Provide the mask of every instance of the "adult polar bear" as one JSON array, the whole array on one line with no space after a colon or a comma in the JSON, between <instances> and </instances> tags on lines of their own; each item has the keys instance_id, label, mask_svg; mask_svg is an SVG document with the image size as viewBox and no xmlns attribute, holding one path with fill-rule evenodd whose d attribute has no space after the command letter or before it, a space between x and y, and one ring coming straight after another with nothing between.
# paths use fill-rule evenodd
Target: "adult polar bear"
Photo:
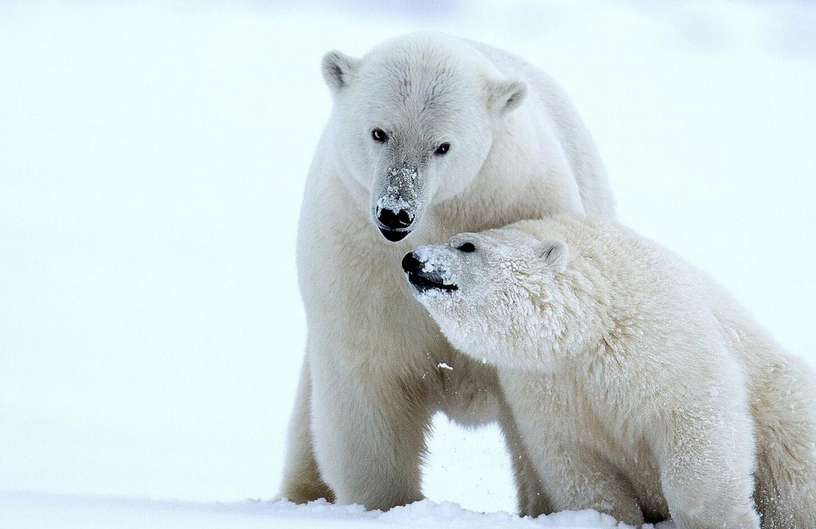
<instances>
[{"instance_id":1,"label":"adult polar bear","mask_svg":"<svg viewBox=\"0 0 816 529\"><path fill-rule=\"evenodd\" d=\"M298 393L290 425L282 496L299 503L323 497L383 510L420 499L420 465L430 418L439 409L459 423L474 425L499 420L512 453L521 513L536 515L548 509L503 397L494 368L477 363L454 351L419 304L411 297L399 266L403 254L417 245L440 241L460 231L475 231L560 212L614 216L614 207L605 172L591 137L561 89L543 73L512 54L482 44L439 34L422 33L397 38L377 46L360 60L332 51L323 58L323 74L334 98L333 113L319 143L306 184L300 220L297 257L300 287L308 322L307 346ZM454 370L438 368L442 361ZM411 234L410 242L397 242Z\"/></svg>"}]
</instances>

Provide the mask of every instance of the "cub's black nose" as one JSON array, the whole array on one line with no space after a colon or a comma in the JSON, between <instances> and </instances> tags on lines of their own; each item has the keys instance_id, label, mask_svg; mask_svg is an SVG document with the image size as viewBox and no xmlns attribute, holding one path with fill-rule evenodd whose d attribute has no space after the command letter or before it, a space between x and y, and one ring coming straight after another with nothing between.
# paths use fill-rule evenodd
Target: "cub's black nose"
<instances>
[{"instance_id":1,"label":"cub's black nose","mask_svg":"<svg viewBox=\"0 0 816 529\"><path fill-rule=\"evenodd\" d=\"M396 211L387 208L383 208L378 211L377 219L383 228L394 231L395 230L403 230L409 227L413 221L413 215L406 210L401 209Z\"/></svg>"},{"instance_id":2,"label":"cub's black nose","mask_svg":"<svg viewBox=\"0 0 816 529\"><path fill-rule=\"evenodd\" d=\"M406 274L407 280L416 293L422 293L430 291L439 291L452 292L458 290L458 286L445 278L446 274L440 271L438 263L426 271L427 261L421 261L414 252L410 252L403 257L402 262L402 267Z\"/></svg>"},{"instance_id":3,"label":"cub's black nose","mask_svg":"<svg viewBox=\"0 0 816 529\"><path fill-rule=\"evenodd\" d=\"M422 263L416 257L413 252L408 252L402 260L402 267L405 272L414 272L418 271L421 267Z\"/></svg>"}]
</instances>

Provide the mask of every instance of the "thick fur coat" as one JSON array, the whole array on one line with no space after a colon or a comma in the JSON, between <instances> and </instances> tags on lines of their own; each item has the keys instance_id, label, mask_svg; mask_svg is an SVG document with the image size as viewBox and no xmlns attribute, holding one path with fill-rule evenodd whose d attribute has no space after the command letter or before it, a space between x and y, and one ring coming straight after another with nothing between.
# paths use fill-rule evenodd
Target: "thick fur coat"
<instances>
[{"instance_id":1,"label":"thick fur coat","mask_svg":"<svg viewBox=\"0 0 816 529\"><path fill-rule=\"evenodd\" d=\"M524 447L537 472L551 506L557 510L595 508L631 525L672 517L680 529L759 528L772 529L813 529L816 525L816 381L806 365L781 350L744 309L707 276L661 246L612 221L556 215L553 219L519 222L504 229L454 236L448 244L421 247L403 260L415 293L456 348L472 358L498 366L499 377L521 434Z\"/></svg>"},{"instance_id":2,"label":"thick fur coat","mask_svg":"<svg viewBox=\"0 0 816 529\"><path fill-rule=\"evenodd\" d=\"M330 51L323 60L323 74L334 100L333 112L318 145L306 185L299 227L297 257L300 286L308 323L308 338L300 385L290 427L282 497L301 502L323 497L383 510L420 499L420 465L431 416L440 410L459 423L476 425L499 420L512 452L521 512L533 515L548 511L530 460L521 444L494 369L454 351L419 304L411 296L398 265L402 256L415 245L441 241L458 232L498 227L518 220L565 212L614 216L614 207L606 175L592 139L564 93L544 74L515 55L485 45L439 34L425 33L401 37L377 46L361 59ZM453 367L453 371L436 367L442 362ZM397 229L385 229L398 220Z\"/></svg>"}]
</instances>

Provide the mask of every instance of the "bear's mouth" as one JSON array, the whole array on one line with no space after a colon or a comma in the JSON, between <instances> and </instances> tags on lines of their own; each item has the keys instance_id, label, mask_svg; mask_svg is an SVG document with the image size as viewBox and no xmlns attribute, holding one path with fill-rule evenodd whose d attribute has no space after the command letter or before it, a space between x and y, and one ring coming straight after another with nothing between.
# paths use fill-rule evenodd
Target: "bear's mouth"
<instances>
[{"instance_id":1,"label":"bear's mouth","mask_svg":"<svg viewBox=\"0 0 816 529\"><path fill-rule=\"evenodd\" d=\"M401 264L409 283L416 294L432 291L451 292L458 290L458 286L449 282L445 281L447 274L440 272L438 265L430 264L421 258L416 251L405 255Z\"/></svg>"},{"instance_id":2,"label":"bear's mouth","mask_svg":"<svg viewBox=\"0 0 816 529\"><path fill-rule=\"evenodd\" d=\"M377 226L382 235L390 242L398 242L408 236L412 232L409 230L393 230Z\"/></svg>"},{"instance_id":3,"label":"bear's mouth","mask_svg":"<svg viewBox=\"0 0 816 529\"><path fill-rule=\"evenodd\" d=\"M446 291L452 292L458 290L458 286L454 284L446 284L431 277L420 275L414 272L406 272L407 278L412 287L421 293L431 290Z\"/></svg>"}]
</instances>

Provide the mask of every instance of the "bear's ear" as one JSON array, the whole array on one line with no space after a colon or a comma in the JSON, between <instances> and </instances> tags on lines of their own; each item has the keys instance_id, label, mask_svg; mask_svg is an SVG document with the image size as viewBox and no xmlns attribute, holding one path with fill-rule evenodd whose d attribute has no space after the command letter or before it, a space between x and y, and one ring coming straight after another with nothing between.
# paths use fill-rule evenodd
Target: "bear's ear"
<instances>
[{"instance_id":1,"label":"bear's ear","mask_svg":"<svg viewBox=\"0 0 816 529\"><path fill-rule=\"evenodd\" d=\"M566 243L558 240L547 240L539 243L533 248L536 256L543 261L546 266L557 271L563 271L566 267L569 251Z\"/></svg>"},{"instance_id":2,"label":"bear's ear","mask_svg":"<svg viewBox=\"0 0 816 529\"><path fill-rule=\"evenodd\" d=\"M488 96L488 106L497 116L501 117L513 111L523 102L526 97L528 89L526 82L519 80L489 80L487 88Z\"/></svg>"},{"instance_id":3,"label":"bear's ear","mask_svg":"<svg viewBox=\"0 0 816 529\"><path fill-rule=\"evenodd\" d=\"M322 63L322 73L326 83L332 91L332 94L335 94L345 87L349 85L359 66L360 60L337 51L330 51L323 56Z\"/></svg>"}]
</instances>

